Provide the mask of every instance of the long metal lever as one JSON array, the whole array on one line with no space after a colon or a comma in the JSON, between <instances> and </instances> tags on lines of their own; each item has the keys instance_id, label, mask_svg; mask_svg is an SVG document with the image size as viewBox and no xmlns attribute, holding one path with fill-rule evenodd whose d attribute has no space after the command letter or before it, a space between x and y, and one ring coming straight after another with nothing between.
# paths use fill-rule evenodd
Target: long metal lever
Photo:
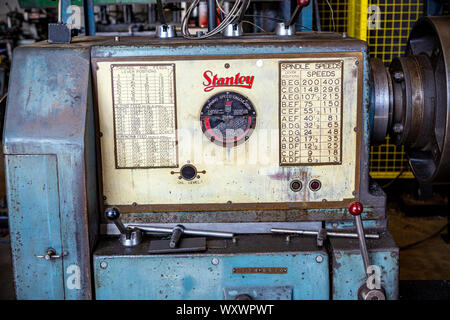
<instances>
[{"instance_id":1,"label":"long metal lever","mask_svg":"<svg viewBox=\"0 0 450 320\"><path fill-rule=\"evenodd\" d=\"M289 20L289 21L286 22L287 27L288 26L292 25L299 15L304 7L308 6L310 2L310 0L297 0L297 5L294 11Z\"/></svg>"},{"instance_id":2,"label":"long metal lever","mask_svg":"<svg viewBox=\"0 0 450 320\"><path fill-rule=\"evenodd\" d=\"M323 247L323 241L328 237L354 238L358 238L358 233L338 232L328 231L325 229L317 230L319 231L313 230L298 230L292 229L276 228L272 228L270 232L277 233L292 234L309 235L313 235L317 236L317 243L318 247ZM367 234L364 238L375 239L379 239L379 234Z\"/></svg>"},{"instance_id":3,"label":"long metal lever","mask_svg":"<svg viewBox=\"0 0 450 320\"><path fill-rule=\"evenodd\" d=\"M277 233L297 234L304 235L318 235L320 231L312 230L304 230L292 229L276 228L272 228L270 232ZM352 238L358 238L358 233L338 232L326 231L327 236L333 237ZM379 239L379 235L377 234L366 234L365 237L369 239Z\"/></svg>"},{"instance_id":4,"label":"long metal lever","mask_svg":"<svg viewBox=\"0 0 450 320\"><path fill-rule=\"evenodd\" d=\"M120 219L120 212L118 208L114 207L110 207L105 210L105 215L107 219L113 221L121 234L120 240L124 246L134 246L140 243L142 238L142 232L159 233L171 233L171 239L169 244L170 248L176 248L183 234L190 235L206 236L228 238L233 238L235 233L226 232L203 230L186 229L183 225L178 225L173 228L142 225L131 225L125 226Z\"/></svg>"},{"instance_id":5,"label":"long metal lever","mask_svg":"<svg viewBox=\"0 0 450 320\"><path fill-rule=\"evenodd\" d=\"M369 272L370 261L369 258L368 251L365 239L366 238L361 217L361 214L363 210L362 204L358 202L352 202L349 207L349 213L353 215L355 222L356 230L357 230L360 249L363 260L365 270L366 278L366 282L359 288L358 293L358 298L362 300L385 300L386 298L385 290L381 286L381 284L379 288L373 288L368 286L368 280L371 275Z\"/></svg>"},{"instance_id":6,"label":"long metal lever","mask_svg":"<svg viewBox=\"0 0 450 320\"><path fill-rule=\"evenodd\" d=\"M183 227L183 234L190 235L208 236L215 237L233 238L235 233L216 231L187 229ZM138 225L128 225L128 227L134 228L138 228L145 232L166 233L172 233L174 229L175 228L154 226ZM182 225L178 225L178 226L175 227L181 226Z\"/></svg>"}]
</instances>

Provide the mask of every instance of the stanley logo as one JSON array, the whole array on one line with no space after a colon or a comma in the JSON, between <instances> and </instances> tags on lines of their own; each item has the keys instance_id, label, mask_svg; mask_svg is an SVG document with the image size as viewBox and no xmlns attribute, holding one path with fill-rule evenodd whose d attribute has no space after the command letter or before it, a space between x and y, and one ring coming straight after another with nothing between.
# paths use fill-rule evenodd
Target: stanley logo
<instances>
[{"instance_id":1,"label":"stanley logo","mask_svg":"<svg viewBox=\"0 0 450 320\"><path fill-rule=\"evenodd\" d=\"M251 89L254 81L254 76L241 76L239 72L233 77L218 77L218 75L209 70L206 70L203 75L206 81L202 84L205 86L204 91L207 92L211 91L217 87L238 87Z\"/></svg>"}]
</instances>

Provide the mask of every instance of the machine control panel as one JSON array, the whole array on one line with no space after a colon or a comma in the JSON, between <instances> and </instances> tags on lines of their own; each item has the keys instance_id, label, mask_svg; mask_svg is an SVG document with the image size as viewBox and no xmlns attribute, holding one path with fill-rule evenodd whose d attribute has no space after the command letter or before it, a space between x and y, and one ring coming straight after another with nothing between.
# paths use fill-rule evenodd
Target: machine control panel
<instances>
[{"instance_id":1,"label":"machine control panel","mask_svg":"<svg viewBox=\"0 0 450 320\"><path fill-rule=\"evenodd\" d=\"M341 208L359 196L359 152L361 101L362 53L332 53L327 54L308 54L244 57L178 57L167 60L157 58L97 59L95 73L102 167L103 196L107 205L120 205L123 212L136 210L140 205L148 208L167 205L168 210L176 210L179 204L186 210L198 204L219 204L230 210L230 205L249 204L256 208L278 204L287 204L291 207L311 208L324 206Z\"/></svg>"}]
</instances>

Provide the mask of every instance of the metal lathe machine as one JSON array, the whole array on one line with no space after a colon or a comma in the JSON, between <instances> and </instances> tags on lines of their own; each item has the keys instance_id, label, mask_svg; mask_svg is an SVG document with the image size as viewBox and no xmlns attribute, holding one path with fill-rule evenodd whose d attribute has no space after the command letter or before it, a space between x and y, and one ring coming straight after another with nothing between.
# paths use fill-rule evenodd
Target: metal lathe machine
<instances>
[{"instance_id":1,"label":"metal lathe machine","mask_svg":"<svg viewBox=\"0 0 450 320\"><path fill-rule=\"evenodd\" d=\"M274 33L242 34L239 20L249 1L236 1L221 23L204 33L191 34L184 23L179 31L169 24L158 25L155 35L138 37L74 36L63 22L49 26L49 40L17 48L13 55L4 132L4 148L15 289L18 299L398 299L399 251L387 229L385 192L368 177L369 144L383 139L388 133L397 144L405 146L413 173L422 183L450 182L450 21L449 17L426 17L417 22L410 35L405 56L393 60L388 70L379 59L370 59L367 43L336 32L296 32L289 21L278 24ZM298 12L308 1L298 1Z\"/></svg>"}]
</instances>

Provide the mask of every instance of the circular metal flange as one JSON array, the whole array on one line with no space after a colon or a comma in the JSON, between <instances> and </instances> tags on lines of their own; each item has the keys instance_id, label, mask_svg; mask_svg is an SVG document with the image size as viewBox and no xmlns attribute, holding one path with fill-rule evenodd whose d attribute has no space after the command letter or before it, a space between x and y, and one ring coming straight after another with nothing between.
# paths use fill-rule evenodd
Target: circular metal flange
<instances>
[{"instance_id":1,"label":"circular metal flange","mask_svg":"<svg viewBox=\"0 0 450 320\"><path fill-rule=\"evenodd\" d=\"M176 29L175 25L171 25L163 24L156 27L156 36L159 38L172 38L176 37Z\"/></svg>"},{"instance_id":2,"label":"circular metal flange","mask_svg":"<svg viewBox=\"0 0 450 320\"><path fill-rule=\"evenodd\" d=\"M291 36L295 34L295 27L296 26L292 25L289 26L282 22L278 23L277 23L275 27L275 34L278 36Z\"/></svg>"},{"instance_id":3,"label":"circular metal flange","mask_svg":"<svg viewBox=\"0 0 450 320\"><path fill-rule=\"evenodd\" d=\"M382 60L377 58L371 58L370 60L372 89L371 96L374 113L373 120L372 140L376 143L380 143L384 141L392 120L392 110L393 106L392 83L390 75L387 71L385 66Z\"/></svg>"},{"instance_id":4,"label":"circular metal flange","mask_svg":"<svg viewBox=\"0 0 450 320\"><path fill-rule=\"evenodd\" d=\"M419 20L411 31L406 50L406 56L393 60L390 70L393 77L399 72L403 72L404 78L397 76L392 80L394 97L393 135L397 144L404 144L411 168L417 179L423 183L450 183L450 32L450 17L426 17Z\"/></svg>"},{"instance_id":5,"label":"circular metal flange","mask_svg":"<svg viewBox=\"0 0 450 320\"><path fill-rule=\"evenodd\" d=\"M142 231L138 229L132 229L134 230L130 230L128 235L126 234L121 234L120 237L120 242L121 242L123 246L130 247L138 245L142 240Z\"/></svg>"},{"instance_id":6,"label":"circular metal flange","mask_svg":"<svg viewBox=\"0 0 450 320\"><path fill-rule=\"evenodd\" d=\"M229 37L237 37L242 36L242 25L240 24L230 24L228 25L227 25L223 32L224 36Z\"/></svg>"},{"instance_id":7,"label":"circular metal flange","mask_svg":"<svg viewBox=\"0 0 450 320\"><path fill-rule=\"evenodd\" d=\"M364 285L359 288L358 293L358 299L361 300L386 300L386 294L384 288L382 287L379 289L369 289L365 283Z\"/></svg>"}]
</instances>

